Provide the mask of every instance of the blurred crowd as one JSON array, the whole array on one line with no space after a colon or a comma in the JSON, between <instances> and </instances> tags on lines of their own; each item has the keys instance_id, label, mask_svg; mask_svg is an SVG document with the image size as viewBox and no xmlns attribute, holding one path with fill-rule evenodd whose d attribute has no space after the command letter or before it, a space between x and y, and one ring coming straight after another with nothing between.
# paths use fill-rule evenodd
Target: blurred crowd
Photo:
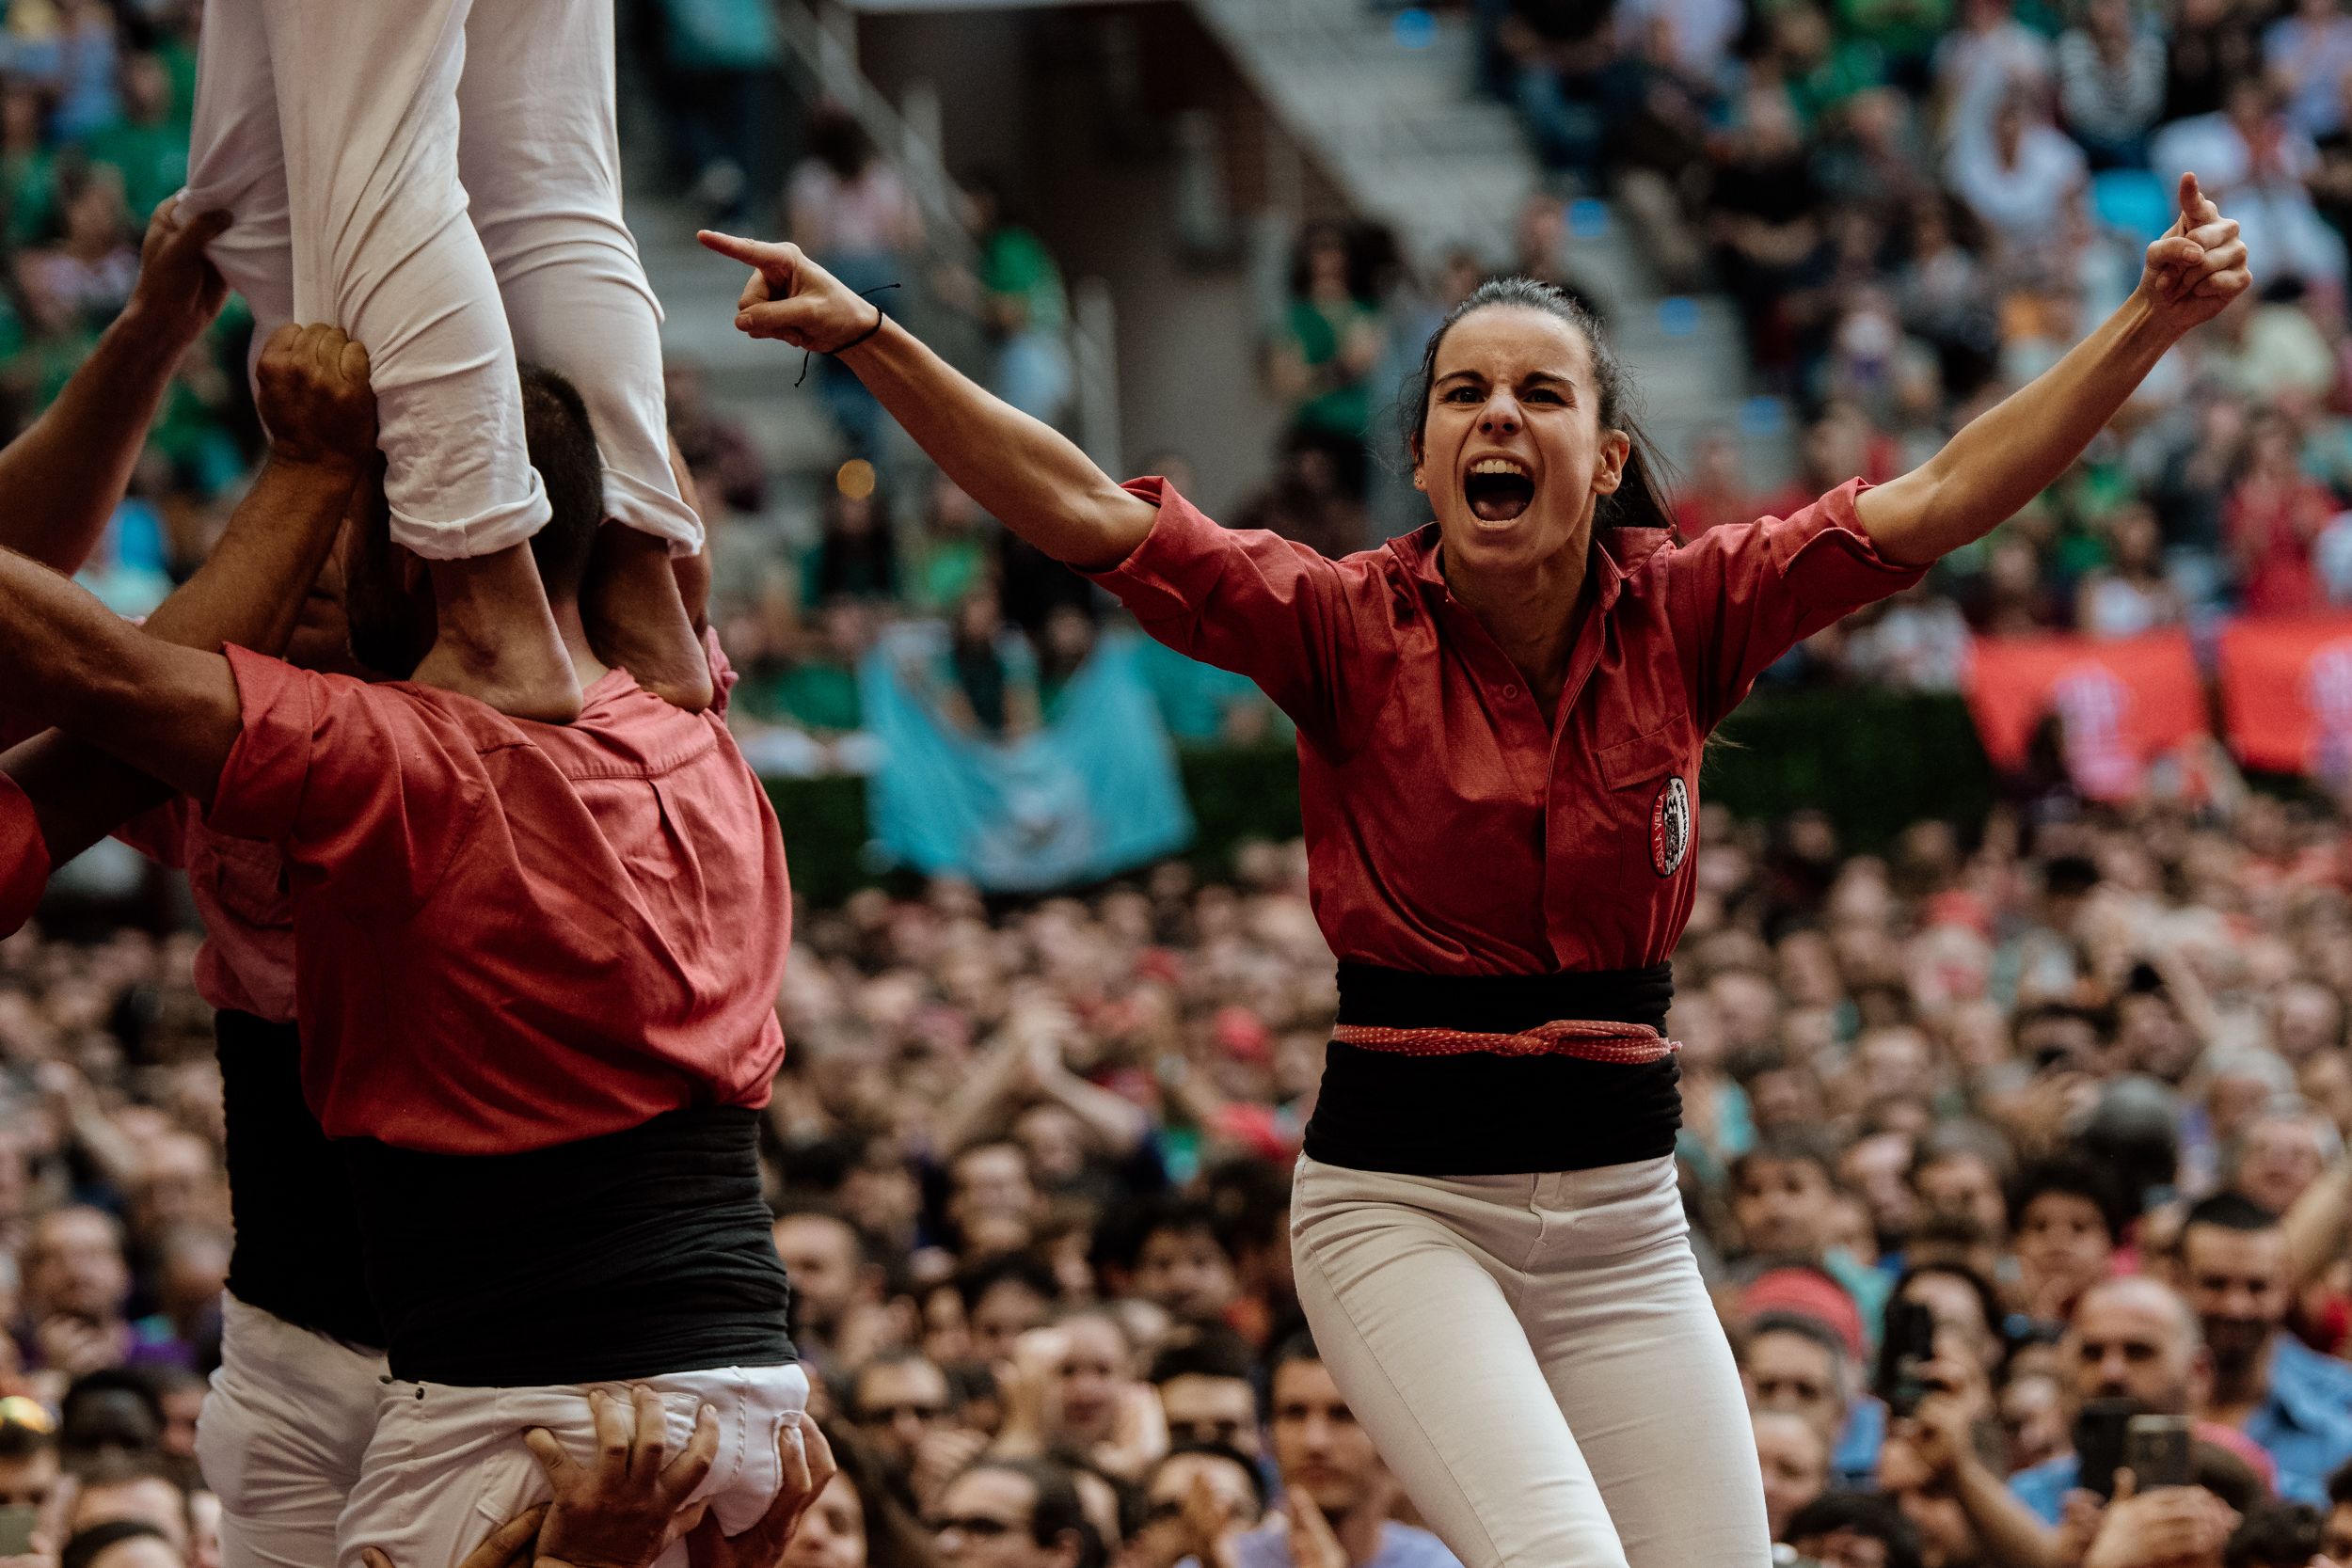
<instances>
[{"instance_id":1,"label":"blurred crowd","mask_svg":"<svg viewBox=\"0 0 2352 1568\"><path fill-rule=\"evenodd\" d=\"M2245 226L2259 289L2177 351L2076 469L2008 527L1943 565L1927 588L1812 654L1813 673L1948 686L1962 633L2074 629L2102 639L2244 615L2308 614L2352 603L2352 472L2344 464L2352 407L2344 337L2352 20L2334 0L2040 3L2034 0L1477 0L1486 87L1516 105L1540 152L1568 188L1612 197L1670 289L1719 288L1736 303L1763 388L1791 400L1803 421L1798 478L1786 498L1754 492L1729 434L1705 439L1683 458L1685 531L1776 507L1858 472L1877 481L1915 464L1975 412L2035 373L2120 304L2137 279L2140 248L2170 222L2176 180L2187 169Z\"/></svg>"},{"instance_id":2,"label":"blurred crowd","mask_svg":"<svg viewBox=\"0 0 2352 1568\"><path fill-rule=\"evenodd\" d=\"M148 214L184 181L196 69L196 7L185 0L13 0L0 14L0 436L13 436L52 400L130 295ZM179 368L130 493L85 575L84 581L121 613L144 613L202 559L259 451L259 432L243 373L251 321L236 302Z\"/></svg>"},{"instance_id":3,"label":"blurred crowd","mask_svg":"<svg viewBox=\"0 0 2352 1568\"><path fill-rule=\"evenodd\" d=\"M1670 1029L1683 1046L1682 1180L1693 1243L1746 1374L1775 1530L1793 1554L1838 1568L2302 1567L2352 1546L2352 1218L2351 838L2327 810L2250 795L2218 807L1997 813L1979 835L1922 823L1882 855L1849 854L1822 818L1739 825L1708 807ZM1171 863L1089 896L991 903L952 881L803 912L779 1005L790 1044L764 1138L777 1245L795 1281L794 1333L850 1463L793 1559L803 1568L1228 1564L1443 1565L1299 1331L1288 1261L1287 1183L1336 1005L1331 963L1307 901L1300 847L1255 845L1220 883ZM64 1508L123 1477L177 1499L226 1261L217 1085L186 938L54 928L0 946L0 1509L19 1453L50 1455L35 1556L63 1541ZM2117 1488L2093 1417L2123 1411L2187 1422L2186 1471Z\"/></svg>"}]
</instances>

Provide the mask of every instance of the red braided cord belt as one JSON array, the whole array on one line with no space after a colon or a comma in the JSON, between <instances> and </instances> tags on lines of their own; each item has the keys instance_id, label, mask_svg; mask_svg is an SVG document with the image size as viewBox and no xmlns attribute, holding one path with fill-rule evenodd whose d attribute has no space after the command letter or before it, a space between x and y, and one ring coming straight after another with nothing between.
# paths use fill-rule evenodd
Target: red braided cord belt
<instances>
[{"instance_id":1,"label":"red braided cord belt","mask_svg":"<svg viewBox=\"0 0 2352 1568\"><path fill-rule=\"evenodd\" d=\"M1415 1056L1444 1056L1484 1052L1510 1056L1556 1054L1614 1064L1644 1064L1658 1061L1681 1047L1646 1025L1587 1021L1552 1021L1530 1030L1510 1034L1482 1033L1433 1027L1404 1028L1340 1022L1332 1032L1334 1040L1366 1049Z\"/></svg>"}]
</instances>

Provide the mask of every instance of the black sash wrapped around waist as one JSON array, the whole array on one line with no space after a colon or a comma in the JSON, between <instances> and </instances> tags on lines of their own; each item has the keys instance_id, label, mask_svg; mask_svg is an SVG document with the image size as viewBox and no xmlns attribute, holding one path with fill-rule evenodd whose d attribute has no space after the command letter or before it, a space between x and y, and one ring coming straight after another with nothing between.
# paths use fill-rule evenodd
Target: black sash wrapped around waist
<instances>
[{"instance_id":1,"label":"black sash wrapped around waist","mask_svg":"<svg viewBox=\"0 0 2352 1568\"><path fill-rule=\"evenodd\" d=\"M358 1214L343 1160L317 1124L303 1098L298 1028L226 1009L215 1014L217 1052L223 1085L227 1170L235 1239L226 1285L239 1300L294 1324L371 1351L382 1348L386 1336L366 1285Z\"/></svg>"},{"instance_id":2,"label":"black sash wrapped around waist","mask_svg":"<svg viewBox=\"0 0 2352 1568\"><path fill-rule=\"evenodd\" d=\"M1333 1040L1305 1144L1305 1153L1322 1163L1369 1171L1432 1176L1517 1174L1594 1168L1671 1154L1680 1122L1679 1067L1671 1053L1641 1061L1601 1060L1565 1052L1451 1051L1434 1054ZM1508 1037L1566 1022L1629 1025L1629 1035L1661 1032L1672 999L1672 967L1531 975L1424 974L1343 961L1338 973L1342 1034L1425 1030Z\"/></svg>"},{"instance_id":3,"label":"black sash wrapped around waist","mask_svg":"<svg viewBox=\"0 0 2352 1568\"><path fill-rule=\"evenodd\" d=\"M790 1292L773 1244L756 1156L757 1112L728 1107L674 1111L625 1132L512 1155L434 1155L359 1139L345 1143L361 1220L370 1285L386 1326L391 1374L405 1380L473 1386L515 1386L629 1380L716 1368L778 1366L796 1359L786 1326Z\"/></svg>"}]
</instances>

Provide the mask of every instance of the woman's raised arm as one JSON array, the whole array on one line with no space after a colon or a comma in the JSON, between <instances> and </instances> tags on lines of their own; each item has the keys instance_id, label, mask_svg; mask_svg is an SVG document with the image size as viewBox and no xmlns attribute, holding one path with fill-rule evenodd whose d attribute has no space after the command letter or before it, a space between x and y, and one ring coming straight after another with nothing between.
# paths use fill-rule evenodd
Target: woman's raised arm
<instances>
[{"instance_id":1,"label":"woman's raised arm","mask_svg":"<svg viewBox=\"0 0 2352 1568\"><path fill-rule=\"evenodd\" d=\"M1104 570L1124 561L1151 531L1158 508L1120 488L1065 436L977 387L792 245L755 242L704 230L702 244L755 269L738 308L737 327L754 337L776 339L797 348L837 354L946 475L1005 526L1044 552L1079 570Z\"/></svg>"},{"instance_id":2,"label":"woman's raised arm","mask_svg":"<svg viewBox=\"0 0 2352 1568\"><path fill-rule=\"evenodd\" d=\"M2234 221L2224 218L2189 173L2180 181L2180 220L2147 248L2143 276L2133 294L2115 314L2042 374L1968 424L1924 466L1858 498L1857 518L1883 556L1909 565L1925 565L1991 531L2062 474L2127 400L2167 350L2191 328L2212 318L2249 286L2246 251Z\"/></svg>"}]
</instances>

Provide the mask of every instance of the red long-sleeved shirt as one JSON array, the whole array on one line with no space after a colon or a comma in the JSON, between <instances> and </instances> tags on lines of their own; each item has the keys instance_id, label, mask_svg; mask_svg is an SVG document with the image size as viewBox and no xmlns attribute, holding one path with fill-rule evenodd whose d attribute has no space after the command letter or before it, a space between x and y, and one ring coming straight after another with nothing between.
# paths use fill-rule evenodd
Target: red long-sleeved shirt
<instances>
[{"instance_id":1,"label":"red long-sleeved shirt","mask_svg":"<svg viewBox=\"0 0 2352 1568\"><path fill-rule=\"evenodd\" d=\"M0 938L13 933L29 919L43 892L51 868L47 847L28 798L11 777L0 773Z\"/></svg>"},{"instance_id":2,"label":"red long-sleeved shirt","mask_svg":"<svg viewBox=\"0 0 2352 1568\"><path fill-rule=\"evenodd\" d=\"M327 1133L448 1155L517 1152L624 1130L682 1106L763 1104L784 1047L773 1006L789 940L789 889L775 816L717 713L682 713L615 670L588 688L580 719L563 727L511 721L474 700L407 683L372 685L230 649L244 715L206 825L230 836L269 840L283 852L292 897L306 1098Z\"/></svg>"},{"instance_id":3,"label":"red long-sleeved shirt","mask_svg":"<svg viewBox=\"0 0 2352 1568\"><path fill-rule=\"evenodd\" d=\"M1494 640L1445 587L1436 525L1334 562L1269 532L1221 529L1158 479L1127 486L1161 508L1153 529L1125 562L1097 576L1157 639L1185 655L1252 677L1296 723L1312 904L1338 958L1421 973L1525 974L1635 968L1666 960L1690 915L1694 889L1690 861L1702 741L1768 666L1799 641L1857 608L1916 583L1924 572L1884 561L1855 520L1856 480L1788 517L1720 527L1677 548L1661 531L1612 531L1597 540L1567 683L1552 725Z\"/></svg>"},{"instance_id":4,"label":"red long-sleeved shirt","mask_svg":"<svg viewBox=\"0 0 2352 1568\"><path fill-rule=\"evenodd\" d=\"M1125 562L1097 576L1155 637L1184 654L1252 677L1296 722L1311 900L1327 941L1341 960L1420 975L1531 975L1652 970L1667 960L1692 911L1698 768L1704 737L1788 647L1859 606L1915 583L1922 573L1883 560L1855 522L1856 481L1788 518L1716 527L1692 545L1675 548L1661 531L1613 531L1595 544L1566 683L1550 723L1497 642L1446 588L1436 526L1335 562L1268 532L1222 530L1156 479L1128 486L1160 507L1153 528ZM1621 1063L1482 1051L1422 1058L1333 1041L1305 1145L1315 1161L1358 1168L1440 1177L1577 1169L1661 1158L1671 1152L1680 1112L1675 1059ZM1623 976L1620 1007L1658 977ZM1398 1021L1477 1029L1466 1018Z\"/></svg>"}]
</instances>

